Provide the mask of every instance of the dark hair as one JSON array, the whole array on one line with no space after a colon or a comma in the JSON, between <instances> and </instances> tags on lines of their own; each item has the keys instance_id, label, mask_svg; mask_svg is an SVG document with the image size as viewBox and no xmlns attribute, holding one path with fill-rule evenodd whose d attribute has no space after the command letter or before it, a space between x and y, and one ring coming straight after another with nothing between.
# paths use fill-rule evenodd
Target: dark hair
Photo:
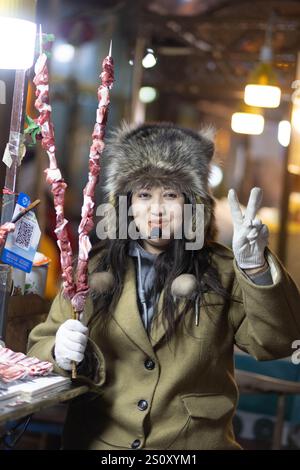
<instances>
[{"instance_id":1,"label":"dark hair","mask_svg":"<svg viewBox=\"0 0 300 470\"><path fill-rule=\"evenodd\" d=\"M186 273L195 275L197 284L196 295L200 296L208 290L212 290L221 295L226 299L230 297L229 293L222 285L219 272L213 264L211 257L213 240L216 234L215 219L212 211L211 223L205 235L204 246L199 250L185 250L186 239L172 239L166 250L157 256L154 264L156 272L155 280L152 292L155 296L164 289L165 293L162 308L162 319L166 332L167 340L170 340L176 328L175 312L178 307L178 302L174 301L171 291L172 281L179 275ZM117 238L102 240L94 245L90 255L95 255L103 251L103 254L93 272L106 271L110 268L115 280L112 292L103 294L92 292L94 307L94 315L90 322L90 325L99 315L103 318L99 324L105 329L121 295L126 269L126 261L130 239L118 239L118 225L117 228ZM194 301L194 297L185 301L183 308L178 317L181 321L192 306ZM158 313L156 304L153 321ZM133 220L132 216L128 216L128 224ZM115 209L118 221L118 204Z\"/></svg>"}]
</instances>

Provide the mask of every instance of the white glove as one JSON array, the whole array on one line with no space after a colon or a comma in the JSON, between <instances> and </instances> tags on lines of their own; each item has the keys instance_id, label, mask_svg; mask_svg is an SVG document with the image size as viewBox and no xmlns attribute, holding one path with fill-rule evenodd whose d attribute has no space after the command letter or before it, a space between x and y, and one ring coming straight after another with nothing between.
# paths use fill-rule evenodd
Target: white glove
<instances>
[{"instance_id":1,"label":"white glove","mask_svg":"<svg viewBox=\"0 0 300 470\"><path fill-rule=\"evenodd\" d=\"M267 226L259 219L255 217L256 213L260 206L262 199L263 192L261 188L255 187L251 191L246 210L243 216L236 193L233 189L230 189L228 193L228 199L231 211L233 222L233 235L232 248L236 261L240 268L245 269L257 268L263 266L266 261L264 255L265 248L268 244L269 231Z\"/></svg>"},{"instance_id":2,"label":"white glove","mask_svg":"<svg viewBox=\"0 0 300 470\"><path fill-rule=\"evenodd\" d=\"M83 360L88 338L88 328L82 324L79 320L69 319L62 324L57 331L56 335L54 352L56 363L57 361L58 366L65 370L72 370L72 361L79 363Z\"/></svg>"}]
</instances>

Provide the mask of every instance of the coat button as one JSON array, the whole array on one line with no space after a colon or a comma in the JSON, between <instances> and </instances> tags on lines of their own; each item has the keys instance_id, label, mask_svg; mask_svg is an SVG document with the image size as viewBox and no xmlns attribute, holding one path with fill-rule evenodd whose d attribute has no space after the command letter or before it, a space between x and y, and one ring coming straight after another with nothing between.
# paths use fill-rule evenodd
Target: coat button
<instances>
[{"instance_id":1,"label":"coat button","mask_svg":"<svg viewBox=\"0 0 300 470\"><path fill-rule=\"evenodd\" d=\"M138 402L138 406L139 410L143 411L147 409L148 407L148 402L145 400L141 400Z\"/></svg>"},{"instance_id":2,"label":"coat button","mask_svg":"<svg viewBox=\"0 0 300 470\"><path fill-rule=\"evenodd\" d=\"M131 448L135 449L139 447L141 443L142 442L138 439L137 439L133 441L131 445Z\"/></svg>"},{"instance_id":3,"label":"coat button","mask_svg":"<svg viewBox=\"0 0 300 470\"><path fill-rule=\"evenodd\" d=\"M155 367L155 362L151 359L149 358L145 360L144 364L145 368L149 370L153 370Z\"/></svg>"}]
</instances>

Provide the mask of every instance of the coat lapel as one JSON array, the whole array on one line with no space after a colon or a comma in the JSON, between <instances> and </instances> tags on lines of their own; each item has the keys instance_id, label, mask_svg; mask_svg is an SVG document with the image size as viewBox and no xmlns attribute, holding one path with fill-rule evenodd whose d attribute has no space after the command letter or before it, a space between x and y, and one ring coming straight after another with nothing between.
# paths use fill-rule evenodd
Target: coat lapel
<instances>
[{"instance_id":1,"label":"coat lapel","mask_svg":"<svg viewBox=\"0 0 300 470\"><path fill-rule=\"evenodd\" d=\"M164 293L163 289L158 300L158 314L151 324L151 328L149 338L142 321L137 302L136 276L134 262L132 258L128 255L127 260L127 266L122 293L118 303L113 314L115 320L129 338L142 350L152 358L154 354L154 348L162 339L165 335L166 331L162 322L162 309ZM176 320L179 316L178 311L181 311L183 306L183 300L181 300L175 316Z\"/></svg>"},{"instance_id":2,"label":"coat lapel","mask_svg":"<svg viewBox=\"0 0 300 470\"><path fill-rule=\"evenodd\" d=\"M165 329L162 322L162 314L161 312L163 303L164 291L164 289L159 296L158 305L158 314L156 318L152 320L150 334L150 340L153 347L157 346L156 345L162 338L165 334Z\"/></svg>"},{"instance_id":3,"label":"coat lapel","mask_svg":"<svg viewBox=\"0 0 300 470\"><path fill-rule=\"evenodd\" d=\"M125 333L140 349L144 351L146 355L153 357L154 352L141 318L137 302L137 298L136 279L134 263L131 257L127 257L127 266L122 293L118 303L113 314L115 320Z\"/></svg>"}]
</instances>

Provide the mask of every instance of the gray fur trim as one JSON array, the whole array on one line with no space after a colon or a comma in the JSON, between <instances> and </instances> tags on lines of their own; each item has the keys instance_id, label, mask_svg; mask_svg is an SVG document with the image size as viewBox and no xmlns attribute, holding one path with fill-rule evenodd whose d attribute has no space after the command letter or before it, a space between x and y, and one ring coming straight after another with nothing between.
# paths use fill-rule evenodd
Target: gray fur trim
<instances>
[{"instance_id":1,"label":"gray fur trim","mask_svg":"<svg viewBox=\"0 0 300 470\"><path fill-rule=\"evenodd\" d=\"M193 274L181 274L172 281L171 290L172 295L176 297L185 297L189 298L193 296L191 295L196 292L197 287L197 283L196 278Z\"/></svg>"},{"instance_id":2,"label":"gray fur trim","mask_svg":"<svg viewBox=\"0 0 300 470\"><path fill-rule=\"evenodd\" d=\"M107 139L103 156L106 179L104 183L104 193L107 200L136 189L141 186L158 184L176 187L187 195L197 195L206 201L210 199L210 192L208 187L209 165L214 153L214 144L211 139L211 130L202 130L198 133L170 123L148 124L133 126L125 123Z\"/></svg>"}]
</instances>

